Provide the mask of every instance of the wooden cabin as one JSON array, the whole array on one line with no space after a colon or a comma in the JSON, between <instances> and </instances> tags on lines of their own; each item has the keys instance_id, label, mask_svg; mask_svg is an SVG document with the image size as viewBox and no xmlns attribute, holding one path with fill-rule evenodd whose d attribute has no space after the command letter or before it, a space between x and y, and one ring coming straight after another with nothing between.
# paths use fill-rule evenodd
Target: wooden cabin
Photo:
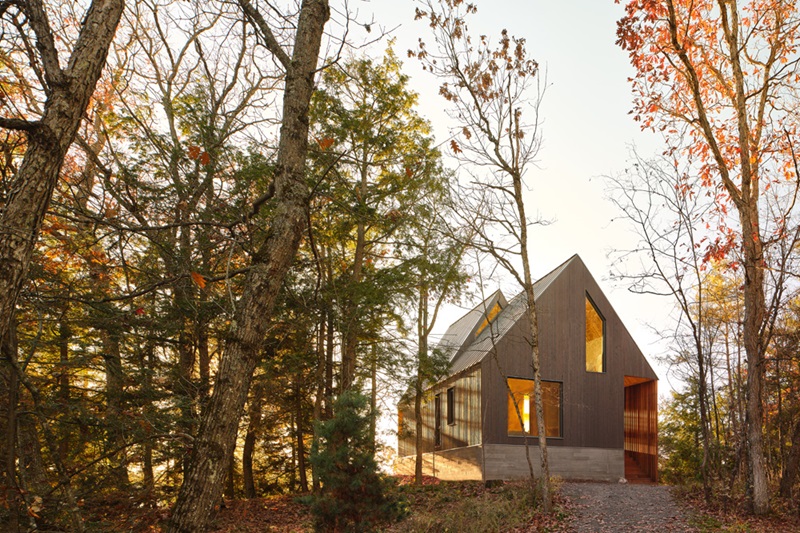
<instances>
[{"instance_id":1,"label":"wooden cabin","mask_svg":"<svg viewBox=\"0 0 800 533\"><path fill-rule=\"evenodd\" d=\"M538 317L543 404L551 475L564 478L616 481L622 478L657 481L657 376L581 259L576 254L534 284ZM525 435L536 435L537 429L533 399L530 330L525 314L527 305L524 292L508 301L499 290L450 326L438 346L447 353L451 363L448 375L426 391L423 406L423 473L443 479L503 480L529 476L525 452ZM398 458L394 470L399 474L414 474L415 456L413 397L399 404ZM537 438L528 438L530 455L538 473L540 462Z\"/></svg>"}]
</instances>

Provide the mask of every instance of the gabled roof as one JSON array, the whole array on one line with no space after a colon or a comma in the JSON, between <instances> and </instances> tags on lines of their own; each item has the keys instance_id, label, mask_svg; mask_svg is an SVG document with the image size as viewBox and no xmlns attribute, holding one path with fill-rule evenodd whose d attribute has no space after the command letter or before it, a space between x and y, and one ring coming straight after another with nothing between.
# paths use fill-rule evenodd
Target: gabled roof
<instances>
[{"instance_id":1,"label":"gabled roof","mask_svg":"<svg viewBox=\"0 0 800 533\"><path fill-rule=\"evenodd\" d=\"M505 304L505 299L499 290L452 325L442 339L437 347L441 347L443 342L452 343L448 349L453 351L449 375L454 375L480 362L491 350L494 343L512 328L524 314L527 308L527 300L524 291L520 292L505 305L501 305L502 309L490 322L488 327L486 327L476 335L477 327L481 325L489 312L494 306L494 302L501 299ZM567 267L577 257L577 253L533 284L534 296L537 301L551 284ZM470 330L471 334L462 336L455 336L456 331L463 332L468 322L476 326ZM460 324L452 336L448 337L452 330ZM455 344L455 339L460 339L462 344ZM458 346L458 350L453 350L452 346Z\"/></svg>"},{"instance_id":2,"label":"gabled roof","mask_svg":"<svg viewBox=\"0 0 800 533\"><path fill-rule=\"evenodd\" d=\"M505 297L499 289L451 325L438 343L436 348L448 356L449 361L456 359L472 342L476 334L490 312L497 306L501 309L505 308L508 304Z\"/></svg>"}]
</instances>

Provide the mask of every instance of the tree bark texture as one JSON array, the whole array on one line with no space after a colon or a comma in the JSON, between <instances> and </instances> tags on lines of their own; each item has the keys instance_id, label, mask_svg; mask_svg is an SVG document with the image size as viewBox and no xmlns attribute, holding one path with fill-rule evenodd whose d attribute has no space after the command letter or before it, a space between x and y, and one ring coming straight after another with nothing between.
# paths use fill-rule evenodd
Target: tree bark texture
<instances>
[{"instance_id":1,"label":"tree bark texture","mask_svg":"<svg viewBox=\"0 0 800 533\"><path fill-rule=\"evenodd\" d=\"M0 367L1 371L0 378L0 401L6 402L5 425L1 426L5 437L2 443L2 455L4 459L4 479L2 483L3 491L0 495L7 507L9 515L7 526L9 531L18 531L21 513L20 504L22 500L20 487L17 482L16 468L17 454L17 414L19 390L18 378L15 370L12 365L4 362L17 363L17 347L15 329L9 330L9 335L0 338Z\"/></svg>"},{"instance_id":2,"label":"tree bark texture","mask_svg":"<svg viewBox=\"0 0 800 533\"><path fill-rule=\"evenodd\" d=\"M275 190L275 209L270 221L269 232L263 244L253 257L251 267L246 278L242 297L237 303L233 322L226 340L213 392L194 444L192 463L182 485L168 529L170 533L196 533L204 530L214 505L219 501L229 458L235 443L239 420L246 400L251 378L261 352L278 292L298 248L306 224L306 207L309 191L305 181L305 162L308 146L308 113L324 26L329 17L328 0L303 0L300 10L292 58L284 63L286 70L281 131L274 178ZM265 40L273 53L280 59L286 54L280 48L273 50L266 35ZM252 13L252 7L247 0L240 0L245 12Z\"/></svg>"},{"instance_id":3,"label":"tree bark texture","mask_svg":"<svg viewBox=\"0 0 800 533\"><path fill-rule=\"evenodd\" d=\"M28 145L18 173L15 178L5 206L0 216L0 333L8 331L16 301L27 273L32 253L67 151L72 143L97 82L105 65L108 49L116 31L124 6L124 0L94 0L87 11L82 28L65 70L61 68L44 6L40 0L27 0L22 7L36 33L37 45L45 72L45 86L46 101L41 119L35 122L27 122L24 128L28 135Z\"/></svg>"}]
</instances>

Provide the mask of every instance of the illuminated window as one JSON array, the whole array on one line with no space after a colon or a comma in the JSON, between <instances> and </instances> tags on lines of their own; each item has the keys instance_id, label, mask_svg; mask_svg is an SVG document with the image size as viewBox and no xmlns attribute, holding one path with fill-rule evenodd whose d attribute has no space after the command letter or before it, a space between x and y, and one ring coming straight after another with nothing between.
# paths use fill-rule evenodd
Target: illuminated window
<instances>
[{"instance_id":1,"label":"illuminated window","mask_svg":"<svg viewBox=\"0 0 800 533\"><path fill-rule=\"evenodd\" d=\"M600 373L605 372L605 348L604 337L605 321L589 297L587 296L585 300L586 330L586 371Z\"/></svg>"},{"instance_id":2,"label":"illuminated window","mask_svg":"<svg viewBox=\"0 0 800 533\"><path fill-rule=\"evenodd\" d=\"M486 328L502 309L498 303L491 309L482 323L476 331L475 335L476 337Z\"/></svg>"},{"instance_id":3,"label":"illuminated window","mask_svg":"<svg viewBox=\"0 0 800 533\"><path fill-rule=\"evenodd\" d=\"M538 435L534 399L534 381L529 379L508 378L508 383L511 393L508 399L508 436ZM561 383L557 382L542 381L543 414L545 425L545 433L547 437L561 437Z\"/></svg>"}]
</instances>

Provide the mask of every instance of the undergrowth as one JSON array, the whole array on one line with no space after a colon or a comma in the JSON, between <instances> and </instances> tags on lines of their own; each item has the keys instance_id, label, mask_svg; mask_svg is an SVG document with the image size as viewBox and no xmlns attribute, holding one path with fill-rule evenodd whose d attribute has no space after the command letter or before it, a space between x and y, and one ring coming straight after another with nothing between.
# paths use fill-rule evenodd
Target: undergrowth
<instances>
[{"instance_id":1,"label":"undergrowth","mask_svg":"<svg viewBox=\"0 0 800 533\"><path fill-rule=\"evenodd\" d=\"M420 486L404 485L398 488L412 510L409 516L389 530L396 532L474 532L526 530L555 531L559 522L565 519L564 513L557 510L553 515L545 516L539 512L527 483L517 482L486 488L482 482L442 482Z\"/></svg>"}]
</instances>

